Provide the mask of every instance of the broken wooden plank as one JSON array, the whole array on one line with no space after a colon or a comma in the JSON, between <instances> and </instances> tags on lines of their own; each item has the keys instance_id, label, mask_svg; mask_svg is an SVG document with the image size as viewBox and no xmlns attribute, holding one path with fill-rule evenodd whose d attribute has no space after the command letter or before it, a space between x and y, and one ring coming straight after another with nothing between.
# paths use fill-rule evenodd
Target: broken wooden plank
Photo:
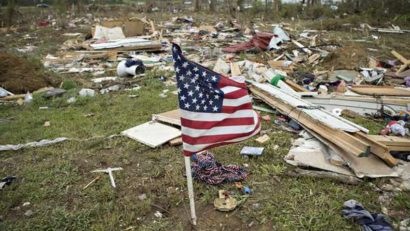
<instances>
[{"instance_id":1,"label":"broken wooden plank","mask_svg":"<svg viewBox=\"0 0 410 231\"><path fill-rule=\"evenodd\" d=\"M394 166L398 164L398 160L394 158L394 157L390 155L388 147L385 145L372 138L371 136L367 136L367 135L360 132L358 132L353 134L355 137L360 139L364 142L370 144L370 151L386 162L389 166Z\"/></svg>"},{"instance_id":2,"label":"broken wooden plank","mask_svg":"<svg viewBox=\"0 0 410 231\"><path fill-rule=\"evenodd\" d=\"M297 92L309 92L309 91L298 84L288 79L286 79L283 81L291 87L291 88Z\"/></svg>"},{"instance_id":3,"label":"broken wooden plank","mask_svg":"<svg viewBox=\"0 0 410 231\"><path fill-rule=\"evenodd\" d=\"M250 89L253 94L269 105L279 110L284 114L297 121L310 129L314 130L316 132L320 135L326 137L332 136L332 142L346 151L356 156L367 156L370 150L370 146L362 141L347 133L339 129L335 129L328 126L319 121L314 119L305 113L305 112L286 103L255 87L251 87Z\"/></svg>"},{"instance_id":4,"label":"broken wooden plank","mask_svg":"<svg viewBox=\"0 0 410 231\"><path fill-rule=\"evenodd\" d=\"M152 116L152 120L159 121L174 125L181 126L181 118L179 109L175 109L177 110L174 110L158 114L153 114Z\"/></svg>"},{"instance_id":5,"label":"broken wooden plank","mask_svg":"<svg viewBox=\"0 0 410 231\"><path fill-rule=\"evenodd\" d=\"M374 135L369 135L369 136L378 141L388 146L408 146L410 149L410 139L401 137L393 136Z\"/></svg>"},{"instance_id":6,"label":"broken wooden plank","mask_svg":"<svg viewBox=\"0 0 410 231\"><path fill-rule=\"evenodd\" d=\"M231 72L231 76L241 76L241 71L239 65L236 63L231 62L230 65Z\"/></svg>"},{"instance_id":7,"label":"broken wooden plank","mask_svg":"<svg viewBox=\"0 0 410 231\"><path fill-rule=\"evenodd\" d=\"M169 140L169 144L172 146L177 146L182 144L183 143L182 138L183 137L179 137L174 139L170 141Z\"/></svg>"},{"instance_id":8,"label":"broken wooden plank","mask_svg":"<svg viewBox=\"0 0 410 231\"><path fill-rule=\"evenodd\" d=\"M410 60L409 60L405 58L400 54L394 50L392 50L391 53L398 59L403 63L399 69L396 73L397 74L401 73L402 72L410 66Z\"/></svg>"},{"instance_id":9,"label":"broken wooden plank","mask_svg":"<svg viewBox=\"0 0 410 231\"><path fill-rule=\"evenodd\" d=\"M303 51L308 54L311 55L313 52L307 48L305 48L305 46L297 41L295 40L291 40L297 47L302 48Z\"/></svg>"},{"instance_id":10,"label":"broken wooden plank","mask_svg":"<svg viewBox=\"0 0 410 231\"><path fill-rule=\"evenodd\" d=\"M401 88L385 86L362 85L361 85L356 85L358 86L351 86L350 90L358 94L364 95L381 96L395 96L410 97L410 91L405 89L406 88Z\"/></svg>"}]
</instances>

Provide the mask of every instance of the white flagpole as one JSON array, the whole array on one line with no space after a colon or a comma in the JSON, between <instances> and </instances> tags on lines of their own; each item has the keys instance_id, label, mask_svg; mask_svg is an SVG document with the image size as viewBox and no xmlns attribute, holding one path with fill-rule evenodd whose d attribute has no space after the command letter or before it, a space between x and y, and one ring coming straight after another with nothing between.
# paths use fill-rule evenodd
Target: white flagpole
<instances>
[{"instance_id":1,"label":"white flagpole","mask_svg":"<svg viewBox=\"0 0 410 231\"><path fill-rule=\"evenodd\" d=\"M192 176L191 165L191 161L190 157L186 156L184 157L185 161L185 164L187 180L188 191L190 203L190 207L192 224L196 226L196 222L197 220L195 206L194 196L193 187Z\"/></svg>"}]
</instances>

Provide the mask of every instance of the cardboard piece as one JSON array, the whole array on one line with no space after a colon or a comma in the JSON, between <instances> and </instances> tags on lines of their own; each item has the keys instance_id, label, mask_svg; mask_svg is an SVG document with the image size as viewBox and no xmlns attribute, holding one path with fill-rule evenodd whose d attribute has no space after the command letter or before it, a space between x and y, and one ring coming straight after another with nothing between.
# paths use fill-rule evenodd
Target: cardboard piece
<instances>
[{"instance_id":1,"label":"cardboard piece","mask_svg":"<svg viewBox=\"0 0 410 231\"><path fill-rule=\"evenodd\" d=\"M142 35L144 34L144 29L145 25L141 20L137 19L116 19L118 20L102 21L101 26L109 28L120 27L121 27L126 37L132 37ZM92 33L94 37L95 28L92 28Z\"/></svg>"},{"instance_id":2,"label":"cardboard piece","mask_svg":"<svg viewBox=\"0 0 410 231\"><path fill-rule=\"evenodd\" d=\"M262 136L261 136L254 140L257 141L257 142L262 144L270 140L270 137L266 134Z\"/></svg>"},{"instance_id":3,"label":"cardboard piece","mask_svg":"<svg viewBox=\"0 0 410 231\"><path fill-rule=\"evenodd\" d=\"M121 132L121 134L130 138L138 141L144 144L153 148L157 147L171 140L181 136L181 132L179 129L153 121L148 122Z\"/></svg>"},{"instance_id":4,"label":"cardboard piece","mask_svg":"<svg viewBox=\"0 0 410 231\"><path fill-rule=\"evenodd\" d=\"M95 31L93 37L95 39L100 39L104 38L110 40L121 39L125 39L125 36L121 27L117 27L109 28L98 25L95 27Z\"/></svg>"}]
</instances>

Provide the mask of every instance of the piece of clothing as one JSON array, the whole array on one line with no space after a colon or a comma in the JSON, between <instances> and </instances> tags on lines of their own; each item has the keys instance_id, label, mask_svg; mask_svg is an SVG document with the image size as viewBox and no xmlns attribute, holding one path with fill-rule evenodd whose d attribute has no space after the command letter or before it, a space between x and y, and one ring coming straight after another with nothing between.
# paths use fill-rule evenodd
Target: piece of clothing
<instances>
[{"instance_id":1,"label":"piece of clothing","mask_svg":"<svg viewBox=\"0 0 410 231\"><path fill-rule=\"evenodd\" d=\"M261 32L259 32L254 35L250 41L238 44L237 44L224 48L223 49L224 52L232 53L236 53L244 51L247 51L253 48L255 48L259 49L265 52L268 48L271 40L275 35L271 33Z\"/></svg>"},{"instance_id":2,"label":"piece of clothing","mask_svg":"<svg viewBox=\"0 0 410 231\"><path fill-rule=\"evenodd\" d=\"M252 101L243 78L239 77L229 78L206 68L194 62L187 60L183 55L181 49L178 45L173 44L173 56L175 63L175 68L177 83L179 103L181 118L181 127L184 155L188 156L213 147L239 142L249 138L260 132L260 120L258 114L253 110Z\"/></svg>"},{"instance_id":3,"label":"piece of clothing","mask_svg":"<svg viewBox=\"0 0 410 231\"><path fill-rule=\"evenodd\" d=\"M225 166L216 161L213 154L208 152L204 152L195 156L194 160L191 165L193 178L211 185L218 185L223 183L234 182L245 180L248 174L242 167L235 165L227 165Z\"/></svg>"},{"instance_id":4,"label":"piece of clothing","mask_svg":"<svg viewBox=\"0 0 410 231\"><path fill-rule=\"evenodd\" d=\"M342 212L343 217L348 218L353 218L354 222L360 225L363 231L393 231L391 224L386 220L385 216L381 214L371 213L364 209L363 205L352 199L345 202Z\"/></svg>"}]
</instances>

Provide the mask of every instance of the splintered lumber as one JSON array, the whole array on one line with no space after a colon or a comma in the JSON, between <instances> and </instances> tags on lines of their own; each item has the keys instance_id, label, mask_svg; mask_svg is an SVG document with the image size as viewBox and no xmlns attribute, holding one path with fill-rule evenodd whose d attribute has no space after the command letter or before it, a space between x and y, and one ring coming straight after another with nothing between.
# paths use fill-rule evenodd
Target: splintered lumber
<instances>
[{"instance_id":1,"label":"splintered lumber","mask_svg":"<svg viewBox=\"0 0 410 231\"><path fill-rule=\"evenodd\" d=\"M383 145L361 133L359 129L356 128L346 121L339 117L336 117L326 113L320 109L312 107L313 105L306 104L306 102L280 91L272 86L254 83L250 89L253 94L269 105L276 108L284 114L299 122L299 124L313 131L323 138L331 137L330 142L339 147L345 152L358 157L364 157L369 155L372 151L389 165L393 166L397 164L397 160L389 154L388 149Z\"/></svg>"},{"instance_id":2,"label":"splintered lumber","mask_svg":"<svg viewBox=\"0 0 410 231\"><path fill-rule=\"evenodd\" d=\"M286 175L294 177L299 177L299 176L316 178L323 179L330 179L343 183L353 185L357 185L359 184L363 181L353 176L351 176L335 173L333 172L323 171L308 170L297 168L292 171L286 173Z\"/></svg>"},{"instance_id":3,"label":"splintered lumber","mask_svg":"<svg viewBox=\"0 0 410 231\"><path fill-rule=\"evenodd\" d=\"M392 136L372 135L370 137L387 146L390 152L391 151L405 151L410 152L410 139L401 137Z\"/></svg>"},{"instance_id":4,"label":"splintered lumber","mask_svg":"<svg viewBox=\"0 0 410 231\"><path fill-rule=\"evenodd\" d=\"M358 85L356 86L351 86L350 90L358 94L364 95L383 96L395 96L410 97L410 90L407 90L403 88L399 88L386 86L378 86L368 85L370 86L362 85Z\"/></svg>"},{"instance_id":5,"label":"splintered lumber","mask_svg":"<svg viewBox=\"0 0 410 231\"><path fill-rule=\"evenodd\" d=\"M410 60L409 60L405 58L400 54L394 50L392 50L391 53L398 59L403 63L399 69L396 73L397 74L398 74L402 72L408 67L410 66Z\"/></svg>"},{"instance_id":6,"label":"splintered lumber","mask_svg":"<svg viewBox=\"0 0 410 231\"><path fill-rule=\"evenodd\" d=\"M360 132L356 132L358 133L354 133L354 136L359 139L360 139L364 142L370 144L370 151L377 156L382 159L391 166L395 166L398 162L399 161L389 154L389 148L385 145L379 142L375 139Z\"/></svg>"}]
</instances>

